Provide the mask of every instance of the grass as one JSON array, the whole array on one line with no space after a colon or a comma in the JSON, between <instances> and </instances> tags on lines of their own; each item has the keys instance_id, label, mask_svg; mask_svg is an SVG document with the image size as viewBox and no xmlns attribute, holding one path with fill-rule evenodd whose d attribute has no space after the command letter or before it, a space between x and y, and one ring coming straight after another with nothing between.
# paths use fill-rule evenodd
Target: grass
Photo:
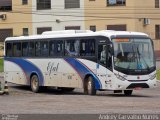
<instances>
[{"instance_id":1,"label":"grass","mask_svg":"<svg viewBox=\"0 0 160 120\"><path fill-rule=\"evenodd\" d=\"M157 79L160 80L160 69L158 70L157 71Z\"/></svg>"},{"instance_id":2,"label":"grass","mask_svg":"<svg viewBox=\"0 0 160 120\"><path fill-rule=\"evenodd\" d=\"M3 72L4 71L4 67L3 58L0 58L0 72Z\"/></svg>"}]
</instances>

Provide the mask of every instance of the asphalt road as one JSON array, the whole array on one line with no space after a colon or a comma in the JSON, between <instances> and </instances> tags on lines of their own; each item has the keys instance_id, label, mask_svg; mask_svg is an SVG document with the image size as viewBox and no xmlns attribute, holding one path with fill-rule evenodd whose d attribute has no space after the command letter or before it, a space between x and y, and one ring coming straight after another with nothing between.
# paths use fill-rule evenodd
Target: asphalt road
<instances>
[{"instance_id":1,"label":"asphalt road","mask_svg":"<svg viewBox=\"0 0 160 120\"><path fill-rule=\"evenodd\" d=\"M0 113L5 114L59 114L92 114L113 113L131 114L148 113L146 114L153 113L159 113L160 115L160 84L158 81L158 87L154 89L146 89L134 91L132 96L131 97L127 97L122 94L114 94L110 91L100 92L98 92L96 96L92 96L84 95L83 94L82 90L78 89L77 89L73 92L69 93L65 93L51 89L44 90L42 93L32 93L28 87L20 86L13 86L13 85L9 87L10 93L10 95L6 95L0 96Z\"/></svg>"},{"instance_id":2,"label":"asphalt road","mask_svg":"<svg viewBox=\"0 0 160 120\"><path fill-rule=\"evenodd\" d=\"M150 89L136 90L134 91L132 96L128 97L127 97L122 94L115 94L111 91L104 91L98 92L96 96L83 95L83 91L81 89L77 89L72 92L68 93L63 93L63 92L52 89L48 89L44 90L40 93L33 93L31 92L29 87L21 86L10 84L9 87L10 94L8 95L0 95L0 113L3 114L104 114L118 113L125 114L145 114L143 113L149 114L153 114L157 113L160 114L160 82L157 82L158 87L154 89ZM160 63L159 61L157 65L158 67L156 68L160 68ZM0 79L4 79L1 76Z\"/></svg>"}]
</instances>

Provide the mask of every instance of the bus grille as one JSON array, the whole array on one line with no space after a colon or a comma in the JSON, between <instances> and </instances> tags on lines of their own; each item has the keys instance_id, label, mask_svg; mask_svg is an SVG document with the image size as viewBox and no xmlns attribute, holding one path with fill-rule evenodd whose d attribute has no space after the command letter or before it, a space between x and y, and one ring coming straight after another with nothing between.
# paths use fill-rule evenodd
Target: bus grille
<instances>
[{"instance_id":1,"label":"bus grille","mask_svg":"<svg viewBox=\"0 0 160 120\"><path fill-rule=\"evenodd\" d=\"M134 83L130 84L127 88L127 89L131 89L139 87L142 88L149 88L148 84L144 83Z\"/></svg>"},{"instance_id":2,"label":"bus grille","mask_svg":"<svg viewBox=\"0 0 160 120\"><path fill-rule=\"evenodd\" d=\"M127 80L130 82L144 82L149 80Z\"/></svg>"}]
</instances>

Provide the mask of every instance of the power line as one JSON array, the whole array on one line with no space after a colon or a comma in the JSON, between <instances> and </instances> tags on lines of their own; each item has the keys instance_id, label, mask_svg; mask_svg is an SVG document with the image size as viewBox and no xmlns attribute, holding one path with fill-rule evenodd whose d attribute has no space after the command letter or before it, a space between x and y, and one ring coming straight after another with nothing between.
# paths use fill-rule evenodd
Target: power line
<instances>
[{"instance_id":1,"label":"power line","mask_svg":"<svg viewBox=\"0 0 160 120\"><path fill-rule=\"evenodd\" d=\"M83 15L80 15L76 14L78 15L68 14L57 14L53 13L51 14L47 13L49 14L44 13L46 14L42 13L36 13L32 12L34 13L27 12L13 11L9 12L12 13L16 13L25 14L29 14L33 15L31 14L38 15L42 15L47 16L45 15L56 16L63 16L67 17L65 16L72 17L94 17L98 18L96 17L101 18L107 18L105 17L107 16L103 16L99 15L100 16L94 15L85 15L87 14ZM132 18L138 19L142 17L122 17L125 18L131 18L134 19ZM156 17L150 17L148 18L155 19L160 19L160 16ZM107 17L108 18L112 18L115 16L110 16L112 17ZM114 17L117 18L123 18L121 17ZM138 15L138 13L136 14L132 14L134 15ZM145 12L144 15L146 15ZM112 14L111 12L110 14ZM117 13L116 15L118 15Z\"/></svg>"},{"instance_id":2,"label":"power line","mask_svg":"<svg viewBox=\"0 0 160 120\"><path fill-rule=\"evenodd\" d=\"M96 10L94 9L99 10L97 9L102 10L110 9L115 10L113 9L117 10L130 9L136 10L134 9L138 10L136 9L142 9L147 10L145 9L149 10L148 9L158 10L159 9L154 7L156 6L145 6L145 8L143 3L143 6L120 6L122 8L116 8L119 7L119 6L100 6L94 5L96 6L91 5L93 6L84 5L84 7L82 7L82 4L79 8L75 8L75 11L76 9L81 10L82 8L82 10L86 9L84 10ZM33 8L31 9L36 8L38 7L34 5L27 5L26 7L26 5L23 7L23 5L17 5L13 4L14 8L19 7L21 7L22 9L22 7L27 9L27 8L29 9ZM51 5L51 9L66 9L65 6L66 5L58 5L54 4L56 5ZM70 8L73 9L74 9L74 8ZM72 4L71 2L70 4ZM68 7L67 9L69 9Z\"/></svg>"},{"instance_id":3,"label":"power line","mask_svg":"<svg viewBox=\"0 0 160 120\"><path fill-rule=\"evenodd\" d=\"M144 4L141 6L136 6L138 5L133 6L121 5L103 5L105 6L94 4L96 5L91 4L93 5L89 5L83 4L84 5L79 5L81 6L76 8L80 8L84 9L84 8L88 9L92 8L92 9L96 8L100 8L101 10L102 7L107 8L116 8L117 9L116 7L120 7L122 8L118 8L118 9L133 8L133 9L138 8L142 9L147 8L157 9L154 7L156 6L144 6ZM11 6L20 7L18 6L22 7L25 6L23 7L33 8L37 8L37 5L20 5L14 4ZM56 8L65 8L65 4L63 5L51 4L50 7L53 8L51 7ZM76 5L71 3L70 3L69 5Z\"/></svg>"},{"instance_id":4,"label":"power line","mask_svg":"<svg viewBox=\"0 0 160 120\"><path fill-rule=\"evenodd\" d=\"M98 21L111 20L125 19L134 19L136 18L131 18L127 17L129 18L125 17L127 18L121 18L123 17L119 18L121 17L117 18L111 17L113 18L97 18L91 19L87 19L81 20L83 19L69 20L62 20L59 22L67 22L78 21L76 22L81 21L79 22L84 21ZM14 24L25 23L23 24L28 23L51 23L55 22L56 24L56 20L51 20L53 21L25 21L21 22L21 21L14 22L4 23L0 23L1 24ZM159 19L158 18L158 20L159 20Z\"/></svg>"},{"instance_id":5,"label":"power line","mask_svg":"<svg viewBox=\"0 0 160 120\"><path fill-rule=\"evenodd\" d=\"M46 13L44 14L53 13L65 13L63 12L68 13L78 13L89 14L93 14L91 13L96 14L104 14L108 13L115 14L130 14L128 13L129 11L126 10L122 12L120 10L119 13L115 13L114 11L108 11L108 10L104 12L100 11L96 12L98 11L94 12L96 11L92 12L94 11L90 12L88 11L82 12L76 11L70 10L72 11L64 11L66 10L60 11L32 11L34 10L30 11L26 11L22 10L24 11L20 10L22 11L15 10L11 11L7 11L10 12L23 12L38 13ZM160 14L160 11L154 12L156 11L152 12L154 11L146 12L146 9L145 11L141 11L137 10L138 11L130 11L131 12L130 13L135 14L133 13L140 14ZM141 12L143 13L140 13Z\"/></svg>"},{"instance_id":6,"label":"power line","mask_svg":"<svg viewBox=\"0 0 160 120\"><path fill-rule=\"evenodd\" d=\"M126 19L142 19L142 17L121 17L123 16L119 17L111 16L110 17L102 16L94 16L93 15L91 16L92 15L88 16L72 15L61 15L57 14L59 15L55 14L49 14L47 15L58 16L64 16L62 17L66 16L75 17L77 18L82 17L85 19L68 20L61 20L61 22L65 22L78 21L88 21L103 20L111 20ZM56 22L56 20L51 20L53 21L41 21L35 22L37 21L32 21L28 22L30 21L20 22L21 21L17 22L4 23L0 23L1 24L10 24L25 23L39 23L52 22ZM30 14L43 15L43 16L48 14L44 14L30 13L16 12L13 13L25 14ZM155 18L151 18L149 19L159 20L160 18L154 17ZM11 12L12 14L13 12L14 11ZM88 19L91 18L93 19ZM85 17L87 18L84 18Z\"/></svg>"}]
</instances>

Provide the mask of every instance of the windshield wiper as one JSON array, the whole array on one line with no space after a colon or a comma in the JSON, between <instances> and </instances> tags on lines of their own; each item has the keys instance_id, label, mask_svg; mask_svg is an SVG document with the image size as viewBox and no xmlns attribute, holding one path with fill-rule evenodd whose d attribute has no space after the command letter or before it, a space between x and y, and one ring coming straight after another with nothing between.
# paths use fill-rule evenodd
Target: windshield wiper
<instances>
[{"instance_id":1,"label":"windshield wiper","mask_svg":"<svg viewBox=\"0 0 160 120\"><path fill-rule=\"evenodd\" d=\"M149 67L144 58L143 55L140 54L139 49L137 46L137 53L139 57L139 62L141 57L142 58L146 66L148 71L149 71Z\"/></svg>"},{"instance_id":2,"label":"windshield wiper","mask_svg":"<svg viewBox=\"0 0 160 120\"><path fill-rule=\"evenodd\" d=\"M129 61L129 65L128 65L127 69L129 69L131 64L131 60ZM133 52L134 53L133 56L134 56L134 59L133 60L135 59L135 55L134 54L136 54ZM132 51L135 51L133 50L133 46L132 46ZM127 57L128 57L128 56ZM128 58L127 58L128 59Z\"/></svg>"}]
</instances>

